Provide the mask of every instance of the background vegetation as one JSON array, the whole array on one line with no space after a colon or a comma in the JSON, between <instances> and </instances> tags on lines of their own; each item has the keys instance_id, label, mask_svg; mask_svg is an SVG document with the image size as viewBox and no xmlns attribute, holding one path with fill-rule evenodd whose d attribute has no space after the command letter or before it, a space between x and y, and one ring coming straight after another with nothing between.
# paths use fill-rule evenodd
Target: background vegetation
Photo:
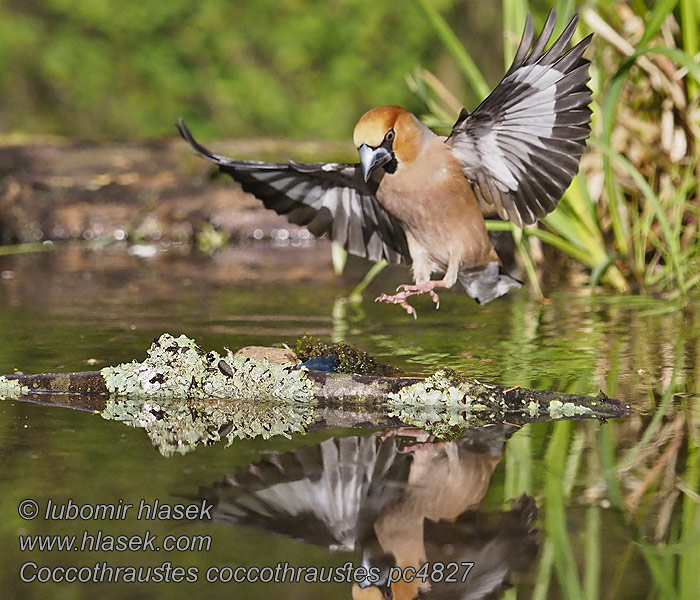
<instances>
[{"instance_id":1,"label":"background vegetation","mask_svg":"<svg viewBox=\"0 0 700 600\"><path fill-rule=\"evenodd\" d=\"M559 19L555 37L576 11L583 17L573 42L593 31L596 35L590 55L593 96L592 149L583 157L581 170L556 211L543 220L544 227L532 226L521 231L507 223L489 223L492 229L511 229L522 252L533 289L538 290L535 263L541 258L541 241L555 247L588 269L591 289L601 280L620 292L654 292L685 299L688 291L700 282L700 251L698 182L700 178L700 115L699 106L700 64L698 57L700 34L700 3L696 0L661 0L652 3L599 0L576 6L572 0L559 0L555 3ZM427 119L434 127L448 129L458 112L460 103L436 77L422 69L410 81L412 88L425 102L430 112ZM450 49L470 88L483 95L488 89L477 65L441 16L427 0L416 0L446 47ZM528 10L535 13L536 31L540 28L546 12L534 9L526 0L503 0L504 56L508 67Z\"/></svg>"},{"instance_id":2,"label":"background vegetation","mask_svg":"<svg viewBox=\"0 0 700 600\"><path fill-rule=\"evenodd\" d=\"M134 0L41 0L31 3L0 0L0 134L55 134L88 140L172 136L174 119L184 115L201 137L307 137L347 140L357 117L372 105L394 103L408 107L437 129L448 130L462 105L472 110L497 82L514 53L528 10L534 14L537 31L554 3L559 16L556 36L576 11L582 16L574 42L593 31L596 35L592 48L593 134L580 172L559 207L539 225L520 231L506 222L489 222L489 228L512 230L535 294L540 294L538 269L548 248L555 248L586 273L592 291L600 282L619 292L658 293L685 301L689 291L700 283L700 202L698 198L700 119L699 99L700 1L692 0L555 2L518 0L468 2L464 0L414 0L398 8L395 2L292 0L286 2L207 0L200 2L141 3Z\"/></svg>"},{"instance_id":3,"label":"background vegetation","mask_svg":"<svg viewBox=\"0 0 700 600\"><path fill-rule=\"evenodd\" d=\"M0 132L47 133L90 139L172 136L177 116L185 116L201 135L208 137L272 136L348 139L359 114L379 103L397 103L419 111L421 105L405 84L404 75L419 63L436 67L446 53L437 42L431 26L411 3L401 7L388 0L368 2L349 0L230 1L226 0L143 2L136 0L39 0L35 2L1 0L0 13ZM465 24L478 31L474 49L485 49L489 35L501 35L498 8L485 1L469 7L467 1L435 0L430 3L464 34ZM494 82L498 76L500 58L497 54L490 61ZM486 22L473 19L476 13L487 12Z\"/></svg>"}]
</instances>

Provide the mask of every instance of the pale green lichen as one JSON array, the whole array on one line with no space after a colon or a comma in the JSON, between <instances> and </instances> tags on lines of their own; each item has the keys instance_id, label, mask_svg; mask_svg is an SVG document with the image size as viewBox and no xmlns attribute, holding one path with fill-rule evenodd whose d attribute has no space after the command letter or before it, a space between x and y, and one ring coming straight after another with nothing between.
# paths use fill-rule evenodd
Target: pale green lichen
<instances>
[{"instance_id":1,"label":"pale green lichen","mask_svg":"<svg viewBox=\"0 0 700 600\"><path fill-rule=\"evenodd\" d=\"M491 388L474 380L463 379L447 371L441 370L421 382L404 387L396 393L388 394L389 415L398 418L405 423L419 427L437 435L443 436L457 429L484 424L484 416L488 422L492 418L496 419L502 415L502 408L497 397L493 393Z\"/></svg>"},{"instance_id":2,"label":"pale green lichen","mask_svg":"<svg viewBox=\"0 0 700 600\"><path fill-rule=\"evenodd\" d=\"M313 418L314 384L304 370L243 356L235 356L228 348L222 358L216 351L204 353L194 341L182 335L177 338L164 333L150 348L146 360L102 369L101 373L111 396L102 415L106 419L117 420L146 430L153 443L163 454L184 453L201 444L209 444L224 439L231 441L235 438L281 435L304 431Z\"/></svg>"},{"instance_id":3,"label":"pale green lichen","mask_svg":"<svg viewBox=\"0 0 700 600\"><path fill-rule=\"evenodd\" d=\"M23 394L27 394L29 391L27 387L20 384L19 380L13 379L8 379L4 376L0 376L0 399L13 398L17 398Z\"/></svg>"},{"instance_id":4,"label":"pale green lichen","mask_svg":"<svg viewBox=\"0 0 700 600\"><path fill-rule=\"evenodd\" d=\"M565 417L571 417L585 415L592 413L592 409L588 407L577 405L571 402L567 402L563 403L557 399L549 403L549 414L552 419L559 419Z\"/></svg>"},{"instance_id":5,"label":"pale green lichen","mask_svg":"<svg viewBox=\"0 0 700 600\"><path fill-rule=\"evenodd\" d=\"M313 407L307 403L285 403L244 399L232 399L188 400L157 398L151 399L118 397L110 399L102 413L102 418L124 422L128 425L145 429L154 447L167 457L176 452L183 454L195 449L198 445L210 445L221 440L227 440L229 444L236 438L261 437L265 439L277 435L288 437L293 433L303 433L313 419Z\"/></svg>"},{"instance_id":6,"label":"pale green lichen","mask_svg":"<svg viewBox=\"0 0 700 600\"><path fill-rule=\"evenodd\" d=\"M464 428L503 422L507 420L521 423L538 420L547 413L547 402L538 403L536 393L512 388L507 389L482 383L478 381L457 376L454 372L440 371L420 382L404 387L397 392L388 395L389 416L396 417L406 424L419 427L441 437L449 436ZM554 400L548 403L549 415L552 419L595 415L591 408L569 401Z\"/></svg>"},{"instance_id":7,"label":"pale green lichen","mask_svg":"<svg viewBox=\"0 0 700 600\"><path fill-rule=\"evenodd\" d=\"M149 349L147 358L142 363L134 362L104 368L100 371L111 394L134 397L195 399L214 398L246 398L258 400L278 400L302 402L311 402L314 397L313 389L314 385L303 370L295 369L290 365L283 365L236 355L229 350L222 356L215 351L203 352L194 341L183 335L176 338L164 333Z\"/></svg>"}]
</instances>

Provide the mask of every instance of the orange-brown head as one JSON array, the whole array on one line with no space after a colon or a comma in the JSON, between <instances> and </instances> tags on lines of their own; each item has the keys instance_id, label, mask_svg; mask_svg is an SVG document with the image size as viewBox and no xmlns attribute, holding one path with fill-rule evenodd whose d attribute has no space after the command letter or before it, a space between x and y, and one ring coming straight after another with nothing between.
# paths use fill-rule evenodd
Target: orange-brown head
<instances>
[{"instance_id":1,"label":"orange-brown head","mask_svg":"<svg viewBox=\"0 0 700 600\"><path fill-rule=\"evenodd\" d=\"M389 172L393 172L397 167L397 163L409 163L413 161L418 153L424 127L416 117L404 109L396 106L382 106L370 110L361 117L354 130L353 139L360 155L360 161L364 177L366 182L376 169L383 167Z\"/></svg>"}]
</instances>

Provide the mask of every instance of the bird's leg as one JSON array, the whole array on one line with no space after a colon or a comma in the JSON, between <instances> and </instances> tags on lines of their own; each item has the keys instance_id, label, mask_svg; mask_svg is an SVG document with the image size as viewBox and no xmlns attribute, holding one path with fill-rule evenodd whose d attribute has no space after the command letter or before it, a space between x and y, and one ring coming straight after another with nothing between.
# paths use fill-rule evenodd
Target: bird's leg
<instances>
[{"instance_id":1,"label":"bird's leg","mask_svg":"<svg viewBox=\"0 0 700 600\"><path fill-rule=\"evenodd\" d=\"M441 450L446 446L447 442L442 441L424 442L419 441L414 443L405 445L399 452L401 454L405 454L423 452L435 453L436 451Z\"/></svg>"},{"instance_id":2,"label":"bird's leg","mask_svg":"<svg viewBox=\"0 0 700 600\"><path fill-rule=\"evenodd\" d=\"M419 428L403 426L404 427L398 427L387 429L380 435L380 439L383 441L395 436L402 437L409 437L414 438L418 441L425 442L435 438L433 435Z\"/></svg>"}]
</instances>

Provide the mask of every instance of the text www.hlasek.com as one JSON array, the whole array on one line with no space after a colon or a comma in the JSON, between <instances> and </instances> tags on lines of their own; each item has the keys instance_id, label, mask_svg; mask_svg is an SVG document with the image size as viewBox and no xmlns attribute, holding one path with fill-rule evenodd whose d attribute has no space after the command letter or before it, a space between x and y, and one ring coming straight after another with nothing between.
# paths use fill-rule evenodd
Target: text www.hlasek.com
<instances>
[{"instance_id":1,"label":"text www.hlasek.com","mask_svg":"<svg viewBox=\"0 0 700 600\"><path fill-rule=\"evenodd\" d=\"M205 552L211 548L211 537L207 535L169 535L164 537L162 543L157 544L158 536L148 531L141 535L119 535L115 536L104 534L101 530L94 533L85 530L81 537L76 536L36 535L19 536L19 545L20 551L73 551L88 552L95 551L110 552L114 551L119 552L159 551L172 552L198 551Z\"/></svg>"}]
</instances>

